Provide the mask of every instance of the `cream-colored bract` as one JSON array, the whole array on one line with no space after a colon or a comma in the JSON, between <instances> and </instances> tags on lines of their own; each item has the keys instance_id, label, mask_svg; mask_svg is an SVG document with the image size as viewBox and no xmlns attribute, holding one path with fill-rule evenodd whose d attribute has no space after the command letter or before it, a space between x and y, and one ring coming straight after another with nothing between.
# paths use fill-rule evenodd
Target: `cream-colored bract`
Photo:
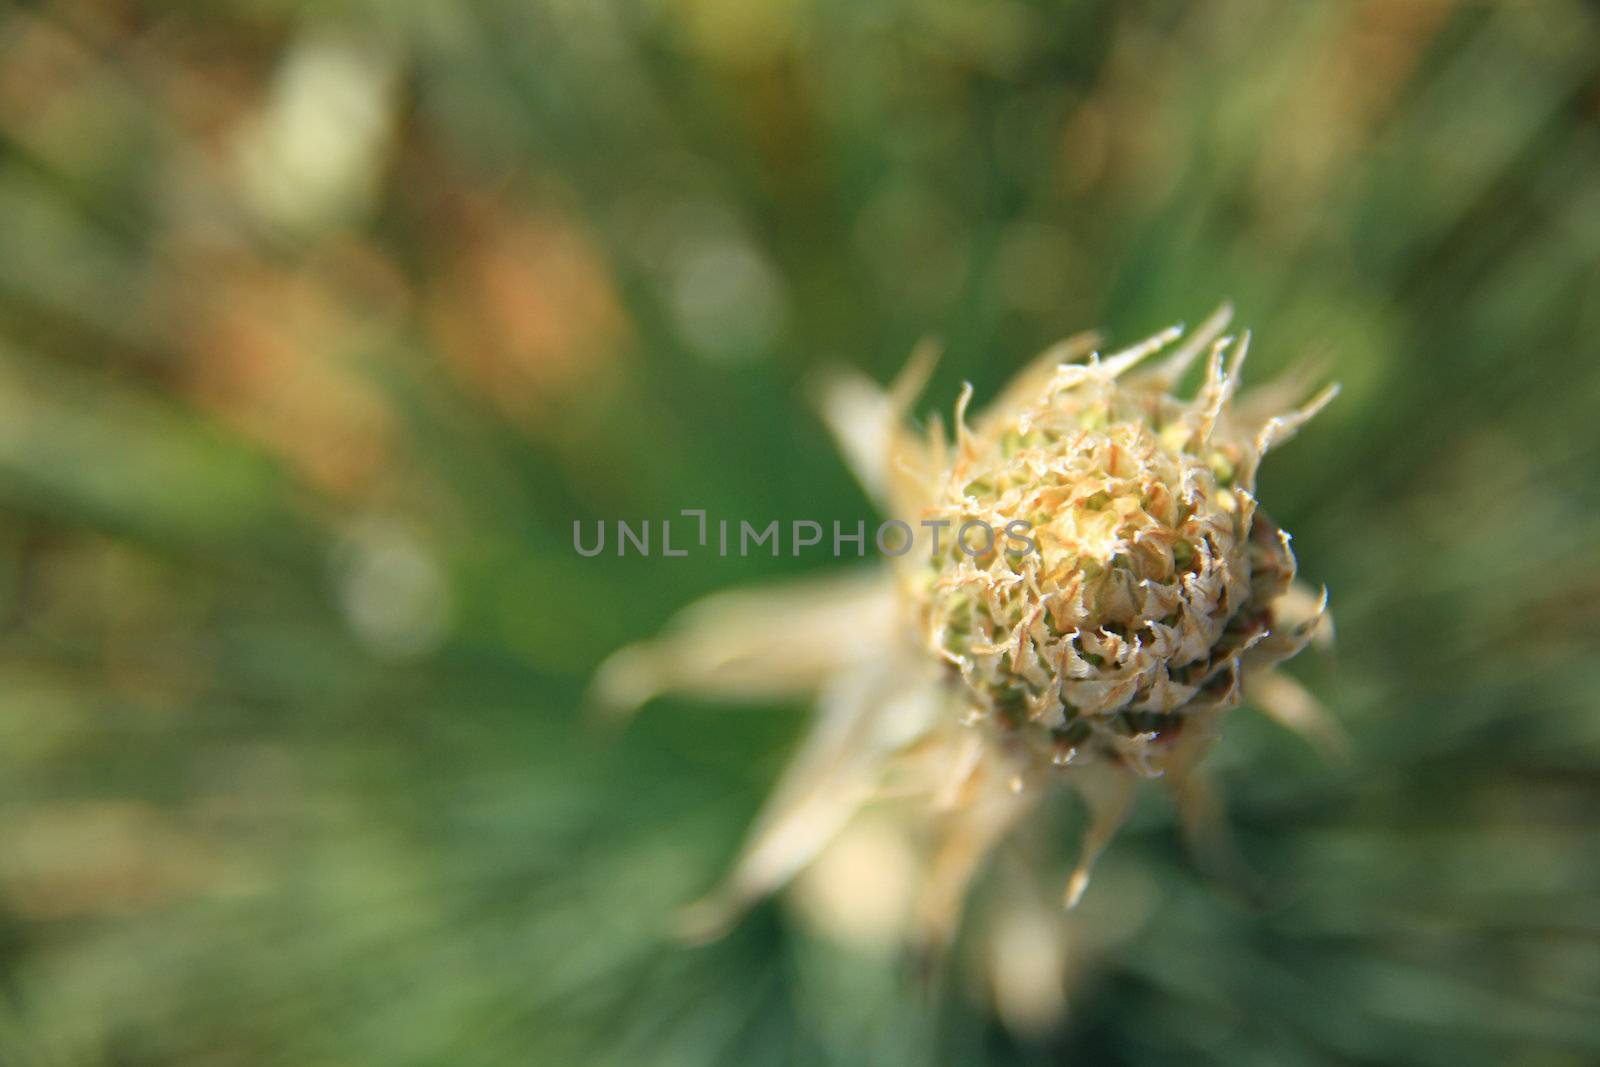
<instances>
[{"instance_id":1,"label":"cream-colored bract","mask_svg":"<svg viewBox=\"0 0 1600 1067\"><path fill-rule=\"evenodd\" d=\"M1070 907L1083 895L1091 863L1121 824L1139 777L1163 777L1195 832L1210 809L1195 765L1215 736L1219 717L1251 690L1252 702L1285 724L1325 743L1338 739L1307 692L1270 668L1328 629L1322 597L1297 587L1289 538L1258 508L1254 494L1258 463L1333 398L1332 386L1288 414L1277 411L1283 387L1240 394L1240 373L1250 338L1221 337L1231 313L1224 305L1185 341L1177 327L1103 358L1092 334L1072 338L1024 369L988 409L968 421L969 386L957 402L952 441L936 420L926 433L913 432L906 415L934 365L935 352L923 345L888 391L855 374L838 374L822 392L824 415L857 477L888 516L908 522L949 521L942 552L912 551L877 571L708 598L683 612L662 638L618 652L601 667L594 692L599 705L625 713L661 692L736 699L813 697L816 719L724 884L685 916L686 933L705 937L724 927L745 905L814 867L812 882L799 887L814 913L838 915L843 896L815 883L815 872L850 866L816 861L866 808L881 839L887 816L917 858L899 884L885 887L881 869L869 882L907 904L903 934L940 943L950 936L974 871L1052 782L1072 785L1087 803L1092 817L1064 895ZM1004 540L974 547L951 536L966 521L998 529L1026 522L1034 551ZM1172 392L1188 367L1203 357L1206 366L1196 395L1181 400ZM1004 940L1034 921L1013 913L993 928ZM996 964L994 988L1034 989ZM1037 944L1024 966L1040 970ZM1011 1008L1034 1018L1039 1004Z\"/></svg>"}]
</instances>

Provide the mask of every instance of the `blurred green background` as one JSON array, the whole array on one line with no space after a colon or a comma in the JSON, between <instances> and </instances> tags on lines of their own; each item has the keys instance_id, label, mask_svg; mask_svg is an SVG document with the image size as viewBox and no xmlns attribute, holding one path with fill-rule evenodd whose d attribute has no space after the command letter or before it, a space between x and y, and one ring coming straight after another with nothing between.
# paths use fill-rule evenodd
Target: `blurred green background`
<instances>
[{"instance_id":1,"label":"blurred green background","mask_svg":"<svg viewBox=\"0 0 1600 1067\"><path fill-rule=\"evenodd\" d=\"M1600 1059L1600 13L1580 2L1047 3L1042 0L473 0L455 3L63 0L0 6L0 1062L11 1064L1590 1064ZM685 950L663 934L673 912L721 872L806 721L804 707L715 708L661 701L620 734L585 728L581 697L596 663L704 592L824 567L813 558L578 559L572 520L657 518L694 505L731 519L870 517L806 398L817 368L847 362L885 381L924 333L947 345L928 403L945 410L966 378L982 403L1032 353L1097 324L1118 343L1203 314L1227 296L1254 332L1253 380L1309 359L1346 387L1335 407L1266 466L1260 496L1295 537L1304 576L1331 589L1339 646L1291 665L1353 736L1344 766L1243 712L1213 755L1245 853L1279 892L1257 911L1200 877L1181 853L1165 800L1148 796L1089 891L1107 932L1075 967L1068 1019L1054 1032L1011 1035L957 967L930 993L899 956L836 946L772 903L715 945Z\"/></svg>"}]
</instances>

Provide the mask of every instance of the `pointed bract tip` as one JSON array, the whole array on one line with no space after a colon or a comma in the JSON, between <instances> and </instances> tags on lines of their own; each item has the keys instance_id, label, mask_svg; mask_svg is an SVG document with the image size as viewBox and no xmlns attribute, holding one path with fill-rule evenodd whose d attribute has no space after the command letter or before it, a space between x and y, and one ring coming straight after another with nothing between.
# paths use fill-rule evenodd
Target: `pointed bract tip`
<instances>
[{"instance_id":1,"label":"pointed bract tip","mask_svg":"<svg viewBox=\"0 0 1600 1067\"><path fill-rule=\"evenodd\" d=\"M714 892L685 906L678 911L670 927L670 936L679 943L692 946L703 945L724 937L732 929L741 912L721 894Z\"/></svg>"},{"instance_id":2,"label":"pointed bract tip","mask_svg":"<svg viewBox=\"0 0 1600 1067\"><path fill-rule=\"evenodd\" d=\"M627 721L645 704L661 692L660 678L649 649L636 645L621 649L602 662L583 700L588 719L597 723L614 724Z\"/></svg>"},{"instance_id":3,"label":"pointed bract tip","mask_svg":"<svg viewBox=\"0 0 1600 1067\"><path fill-rule=\"evenodd\" d=\"M1063 897L1063 905L1066 910L1073 910L1078 906L1088 886L1090 873L1087 867L1081 865L1070 875Z\"/></svg>"}]
</instances>

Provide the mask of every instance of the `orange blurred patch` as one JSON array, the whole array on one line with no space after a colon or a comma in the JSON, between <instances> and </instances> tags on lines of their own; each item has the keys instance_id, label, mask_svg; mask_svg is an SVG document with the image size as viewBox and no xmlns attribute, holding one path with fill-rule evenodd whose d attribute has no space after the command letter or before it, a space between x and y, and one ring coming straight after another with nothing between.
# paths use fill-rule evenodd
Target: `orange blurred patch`
<instances>
[{"instance_id":1,"label":"orange blurred patch","mask_svg":"<svg viewBox=\"0 0 1600 1067\"><path fill-rule=\"evenodd\" d=\"M531 426L552 415L555 402L609 380L616 369L618 354L628 335L626 319L605 263L586 234L570 220L548 209L522 215L487 199L474 197L467 202L456 231L462 237L426 298L426 316L451 371L469 388L516 422Z\"/></svg>"},{"instance_id":2,"label":"orange blurred patch","mask_svg":"<svg viewBox=\"0 0 1600 1067\"><path fill-rule=\"evenodd\" d=\"M306 269L293 272L245 255L208 254L186 259L170 275L175 284L204 278L205 291L172 293L175 315L169 329L188 360L190 393L197 402L280 455L315 488L336 495L355 493L375 479L393 458L396 436L393 413L379 393L356 369L354 362L385 327L386 314L373 312L345 294L351 273L360 275L360 284L389 290L392 302L402 299L399 286L382 261L353 245L332 250Z\"/></svg>"}]
</instances>

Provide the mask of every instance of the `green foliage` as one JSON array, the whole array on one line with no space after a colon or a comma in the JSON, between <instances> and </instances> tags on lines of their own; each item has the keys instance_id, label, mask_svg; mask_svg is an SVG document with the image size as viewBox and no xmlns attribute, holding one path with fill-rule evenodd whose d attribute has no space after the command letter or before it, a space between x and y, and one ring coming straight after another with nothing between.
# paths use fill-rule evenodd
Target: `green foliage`
<instances>
[{"instance_id":1,"label":"green foliage","mask_svg":"<svg viewBox=\"0 0 1600 1067\"><path fill-rule=\"evenodd\" d=\"M1577 1063L1600 1057L1600 655L1600 349L1600 25L1582 3L1314 5L788 0L483 0L444 5L57 2L0 8L0 965L0 1061L21 1064L528 1064ZM1094 325L1127 342L1227 298L1254 332L1253 380L1314 356L1345 395L1264 471L1261 495L1295 537L1303 575L1330 587L1339 649L1292 666L1353 736L1349 762L1328 767L1298 741L1240 713L1212 760L1270 906L1252 911L1180 857L1164 807L1143 807L1089 892L1128 926L1087 965L1064 1030L1038 1042L1007 1037L954 967L928 991L909 961L864 959L815 939L780 906L763 907L724 942L683 950L664 936L674 911L719 873L799 730L801 709L655 706L621 734L586 725L581 693L599 659L703 592L816 566L793 558L578 559L571 522L662 517L693 506L733 520L869 517L805 398L819 367L848 361L885 380L925 332L947 345L929 394L945 409L964 378L985 398L1047 343Z\"/></svg>"}]
</instances>

